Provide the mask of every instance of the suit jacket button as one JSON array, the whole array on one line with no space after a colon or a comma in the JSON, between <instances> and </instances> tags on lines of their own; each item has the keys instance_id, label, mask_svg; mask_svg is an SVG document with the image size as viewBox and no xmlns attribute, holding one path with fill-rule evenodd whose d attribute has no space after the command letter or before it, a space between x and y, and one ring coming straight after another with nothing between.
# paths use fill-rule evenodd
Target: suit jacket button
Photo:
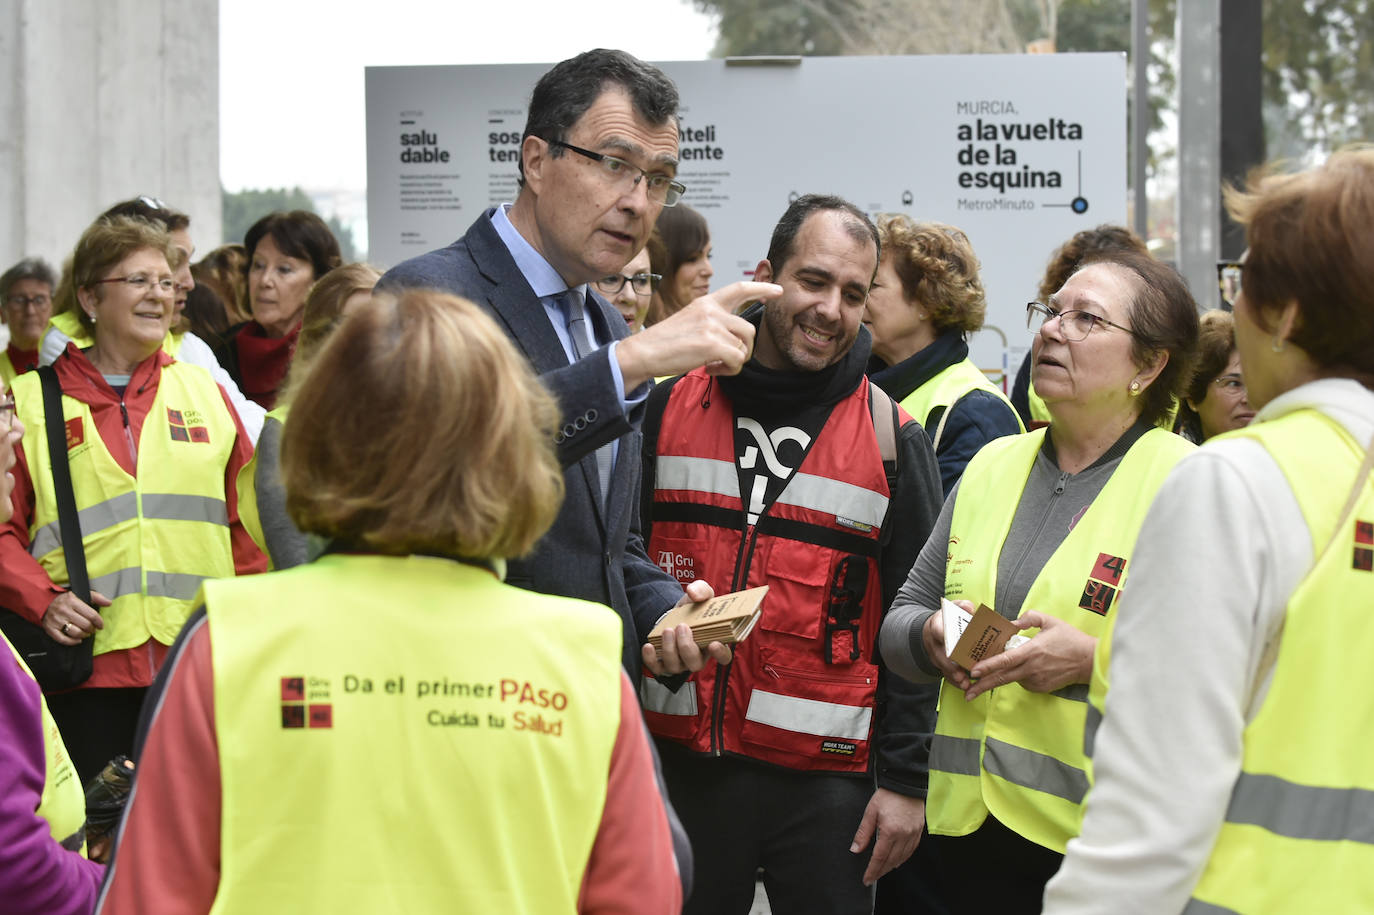
<instances>
[{"instance_id":1,"label":"suit jacket button","mask_svg":"<svg viewBox=\"0 0 1374 915\"><path fill-rule=\"evenodd\" d=\"M589 424L597 421L598 413L596 409L593 408L586 411L585 418Z\"/></svg>"},{"instance_id":2,"label":"suit jacket button","mask_svg":"<svg viewBox=\"0 0 1374 915\"><path fill-rule=\"evenodd\" d=\"M575 420L574 425L577 430L580 431L586 428L587 423L584 417L580 417Z\"/></svg>"},{"instance_id":3,"label":"suit jacket button","mask_svg":"<svg viewBox=\"0 0 1374 915\"><path fill-rule=\"evenodd\" d=\"M574 436L579 427L575 428L573 424L563 426L562 435L565 439Z\"/></svg>"}]
</instances>

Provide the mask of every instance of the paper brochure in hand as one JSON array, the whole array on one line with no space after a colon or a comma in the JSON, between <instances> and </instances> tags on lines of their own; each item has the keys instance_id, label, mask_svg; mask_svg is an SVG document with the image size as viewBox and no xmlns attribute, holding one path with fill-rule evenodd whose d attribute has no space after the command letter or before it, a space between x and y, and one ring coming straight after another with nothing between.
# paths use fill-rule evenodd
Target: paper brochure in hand
<instances>
[{"instance_id":1,"label":"paper brochure in hand","mask_svg":"<svg viewBox=\"0 0 1374 915\"><path fill-rule=\"evenodd\" d=\"M941 607L946 652L949 657L965 669L969 669L988 656L1027 642L1027 637L1016 634L1018 630L1013 623L985 605L980 605L975 614L970 614L949 600L942 599Z\"/></svg>"},{"instance_id":2,"label":"paper brochure in hand","mask_svg":"<svg viewBox=\"0 0 1374 915\"><path fill-rule=\"evenodd\" d=\"M695 643L703 650L714 640L726 645L744 641L761 615L761 602L769 590L767 585L719 596L707 600L676 607L663 617L649 635L647 641L661 654L663 632L667 629L685 623L691 627Z\"/></svg>"}]
</instances>

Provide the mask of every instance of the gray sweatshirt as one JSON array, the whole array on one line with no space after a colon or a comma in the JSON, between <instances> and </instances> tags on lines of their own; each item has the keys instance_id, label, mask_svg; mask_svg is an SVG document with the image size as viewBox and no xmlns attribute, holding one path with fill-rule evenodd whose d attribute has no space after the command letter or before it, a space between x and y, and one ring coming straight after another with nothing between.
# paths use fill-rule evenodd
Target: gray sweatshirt
<instances>
[{"instance_id":1,"label":"gray sweatshirt","mask_svg":"<svg viewBox=\"0 0 1374 915\"><path fill-rule=\"evenodd\" d=\"M1060 470L1050 434L1046 434L1043 447L1033 463L1008 533L999 553L994 609L1010 620L1021 615L1023 602L1036 577L1108 481L1131 446L1151 427L1137 422L1091 466L1073 475ZM891 670L916 682L929 682L942 676L926 655L921 634L925 622L939 607L944 591L947 549L954 505L961 488L957 484L945 501L934 528L885 619L879 636L880 651Z\"/></svg>"}]
</instances>

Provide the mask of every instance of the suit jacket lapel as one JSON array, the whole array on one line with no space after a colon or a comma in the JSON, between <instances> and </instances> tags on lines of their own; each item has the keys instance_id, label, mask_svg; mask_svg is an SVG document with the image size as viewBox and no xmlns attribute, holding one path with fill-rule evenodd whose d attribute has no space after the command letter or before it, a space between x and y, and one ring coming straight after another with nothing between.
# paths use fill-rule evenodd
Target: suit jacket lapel
<instances>
[{"instance_id":1,"label":"suit jacket lapel","mask_svg":"<svg viewBox=\"0 0 1374 915\"><path fill-rule=\"evenodd\" d=\"M494 314L506 325L508 332L537 372L541 373L568 365L567 355L540 301L522 274L490 221L489 210L470 229L466 237L469 251L476 265L491 285L487 293L487 303Z\"/></svg>"},{"instance_id":2,"label":"suit jacket lapel","mask_svg":"<svg viewBox=\"0 0 1374 915\"><path fill-rule=\"evenodd\" d=\"M486 211L469 230L465 239L474 262L491 285L487 291L487 302L492 312L506 325L508 334L520 348L536 372L542 373L569 365L567 354L542 304L522 274L490 220L490 211ZM599 471L594 453L585 456L578 462L604 536L606 525L605 512L610 500L600 498ZM598 338L604 339L609 325L604 311L612 307L594 295L588 295L588 301L597 300L598 306L587 310L594 322L599 314ZM611 478L613 482L617 474L614 469Z\"/></svg>"}]
</instances>

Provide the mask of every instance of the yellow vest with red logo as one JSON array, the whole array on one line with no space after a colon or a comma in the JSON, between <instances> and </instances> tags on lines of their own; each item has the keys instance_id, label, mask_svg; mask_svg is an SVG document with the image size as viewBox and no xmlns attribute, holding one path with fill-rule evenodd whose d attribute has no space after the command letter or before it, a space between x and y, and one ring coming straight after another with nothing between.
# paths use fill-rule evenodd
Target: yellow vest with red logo
<instances>
[{"instance_id":1,"label":"yellow vest with red logo","mask_svg":"<svg viewBox=\"0 0 1374 915\"><path fill-rule=\"evenodd\" d=\"M89 405L65 394L62 399L68 442L68 458L92 590L112 599L112 606L100 610L106 626L95 633L94 654L136 647L152 638L170 646L188 615L191 601L203 580L235 575L228 520L224 479L238 430L217 384L204 369L175 362L161 368L156 396L143 424L137 448L137 476L130 476L110 453L95 426ZM25 447L37 502L29 527L30 551L55 584L66 585L68 577L60 535L39 375L29 372L14 380L17 413L26 426Z\"/></svg>"},{"instance_id":2,"label":"yellow vest with red logo","mask_svg":"<svg viewBox=\"0 0 1374 915\"><path fill-rule=\"evenodd\" d=\"M1369 689L1363 663L1374 651L1374 632L1369 617L1374 604L1374 478L1365 475L1350 513L1343 514L1367 446L1357 443L1341 425L1314 410L1301 410L1227 435L1257 439L1276 461L1289 482L1312 535L1316 563L1289 598L1272 679L1258 712L1244 730L1241 766L1218 838L1185 915L1240 913L1259 915L1300 912L1374 912L1374 770L1369 763L1374 746L1367 723L1374 720L1374 690Z\"/></svg>"},{"instance_id":3,"label":"yellow vest with red logo","mask_svg":"<svg viewBox=\"0 0 1374 915\"><path fill-rule=\"evenodd\" d=\"M85 856L85 796L77 774L68 754L58 728L40 692L39 699L45 750L45 778L39 804L35 812L48 823L51 836L65 848ZM5 636L0 632L0 641L26 675L32 678L32 673Z\"/></svg>"},{"instance_id":4,"label":"yellow vest with red logo","mask_svg":"<svg viewBox=\"0 0 1374 915\"><path fill-rule=\"evenodd\" d=\"M206 583L204 594L212 645L215 717L222 781L221 878L213 913L310 912L408 913L574 913L606 799L611 755L621 723L621 620L605 606L516 589L485 569L439 558L333 554L283 572Z\"/></svg>"},{"instance_id":5,"label":"yellow vest with red logo","mask_svg":"<svg viewBox=\"0 0 1374 915\"><path fill-rule=\"evenodd\" d=\"M1076 683L1053 693L1034 693L1015 683L990 690L971 702L946 681L942 687L939 713L931 753L927 819L931 833L956 836L969 834L982 825L989 812L1010 829L1033 842L1062 853L1067 842L1079 829L1087 780L1083 748L1088 686ZM1194 447L1181 438L1156 428L1145 433L1127 452L1108 482L1033 581L1022 606L1055 617L1094 637L1100 636L1123 587L1138 532L1157 489L1173 465ZM1029 474L1048 431L1041 429L992 441L975 456L962 478L951 522L944 596L994 607L998 559Z\"/></svg>"}]
</instances>

